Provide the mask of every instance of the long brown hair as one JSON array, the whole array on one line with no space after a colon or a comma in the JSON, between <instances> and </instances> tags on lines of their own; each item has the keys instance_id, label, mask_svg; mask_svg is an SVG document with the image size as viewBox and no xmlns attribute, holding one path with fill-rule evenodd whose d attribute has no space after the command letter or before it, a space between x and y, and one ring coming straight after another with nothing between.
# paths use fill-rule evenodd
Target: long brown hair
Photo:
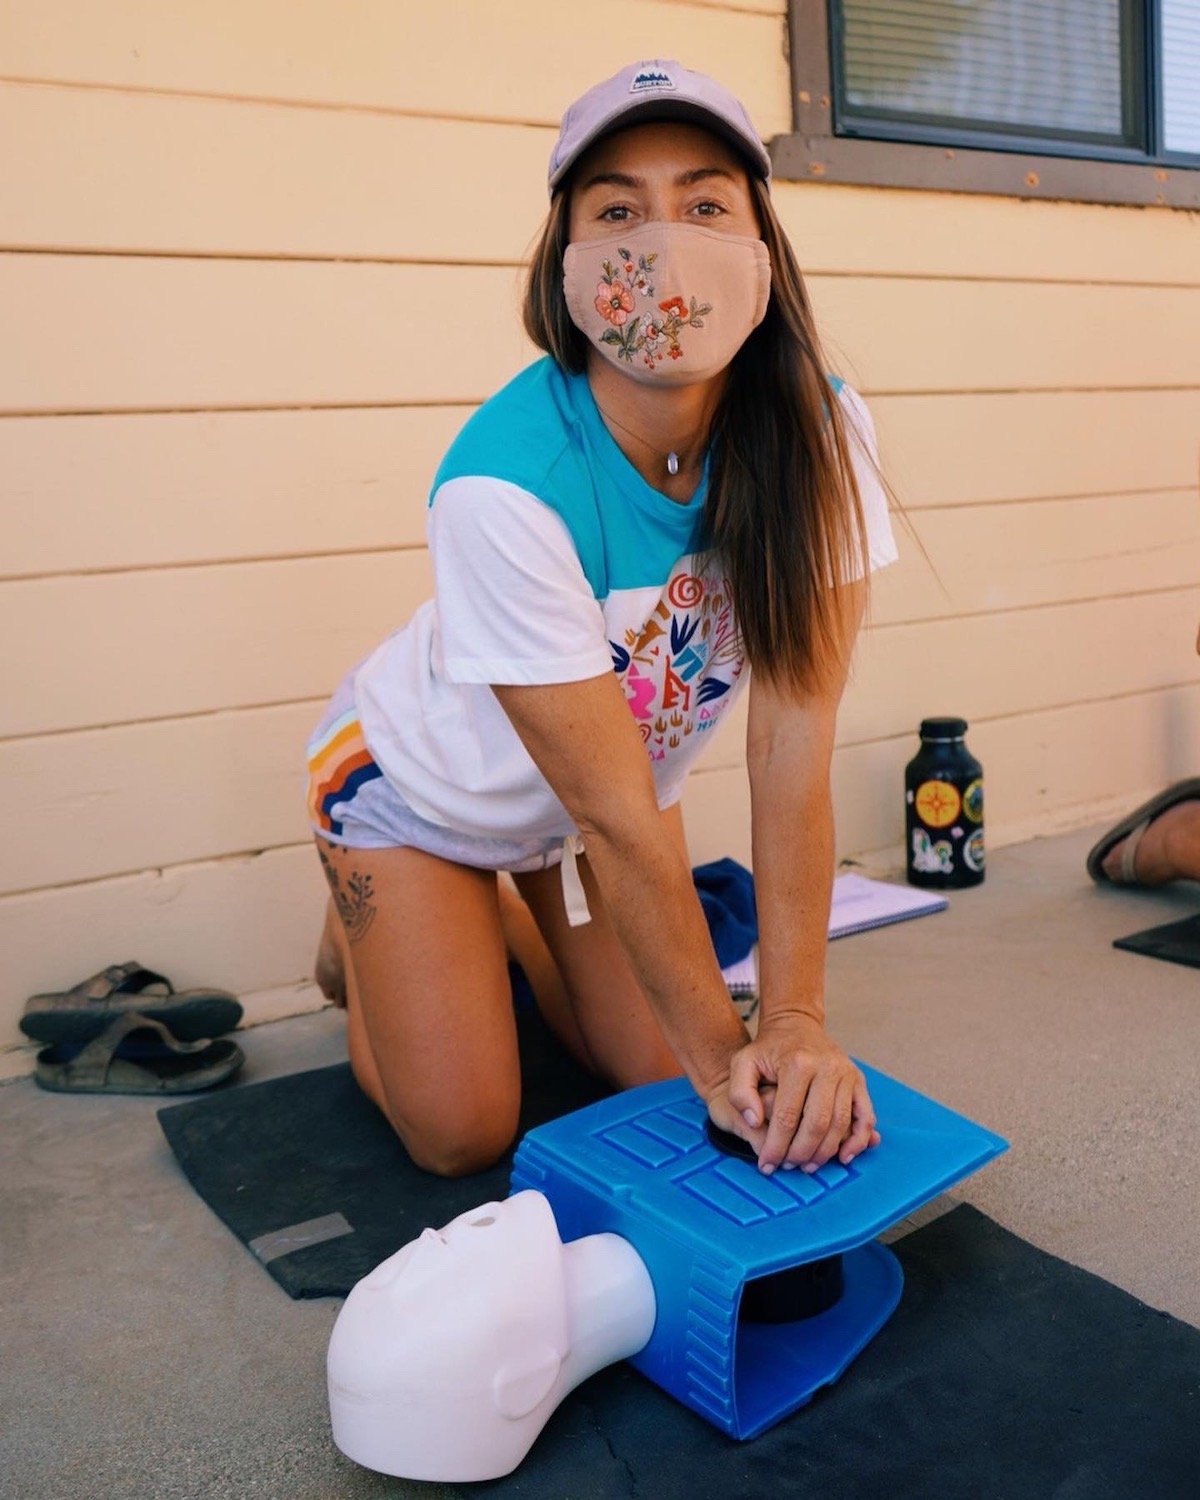
<instances>
[{"instance_id":1,"label":"long brown hair","mask_svg":"<svg viewBox=\"0 0 1200 1500\"><path fill-rule=\"evenodd\" d=\"M707 544L717 551L731 584L744 651L752 667L797 690L817 690L835 678L844 657L845 593L856 573L869 577L868 543L843 410L829 380L801 270L775 211L766 184L752 176L750 184L771 264L771 293L765 316L734 358L710 434L712 459L704 519ZM586 369L587 339L570 318L563 291L563 255L569 240L569 179L556 193L532 254L523 309L524 326L532 341L569 372Z\"/></svg>"}]
</instances>

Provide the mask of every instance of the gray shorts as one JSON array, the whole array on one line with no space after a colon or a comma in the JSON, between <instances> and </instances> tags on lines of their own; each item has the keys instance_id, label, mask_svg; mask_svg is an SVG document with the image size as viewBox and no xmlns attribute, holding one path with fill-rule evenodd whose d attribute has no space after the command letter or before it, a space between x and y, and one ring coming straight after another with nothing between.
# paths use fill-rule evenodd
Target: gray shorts
<instances>
[{"instance_id":1,"label":"gray shorts","mask_svg":"<svg viewBox=\"0 0 1200 1500\"><path fill-rule=\"evenodd\" d=\"M339 684L310 738L308 748L309 820L315 834L329 842L356 848L411 847L456 863L485 869L523 872L546 868L562 861L564 841L560 838L502 839L464 833L428 821L414 812L374 760L366 746L356 712L353 670Z\"/></svg>"}]
</instances>

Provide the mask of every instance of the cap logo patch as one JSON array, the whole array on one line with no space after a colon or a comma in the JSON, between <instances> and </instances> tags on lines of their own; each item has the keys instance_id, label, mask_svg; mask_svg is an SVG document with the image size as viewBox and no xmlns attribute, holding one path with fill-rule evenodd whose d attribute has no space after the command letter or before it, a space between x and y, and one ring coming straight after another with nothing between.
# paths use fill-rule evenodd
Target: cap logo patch
<instances>
[{"instance_id":1,"label":"cap logo patch","mask_svg":"<svg viewBox=\"0 0 1200 1500\"><path fill-rule=\"evenodd\" d=\"M664 89L675 89L674 80L665 72L652 69L641 69L635 75L629 89L629 93L638 93L649 90Z\"/></svg>"}]
</instances>

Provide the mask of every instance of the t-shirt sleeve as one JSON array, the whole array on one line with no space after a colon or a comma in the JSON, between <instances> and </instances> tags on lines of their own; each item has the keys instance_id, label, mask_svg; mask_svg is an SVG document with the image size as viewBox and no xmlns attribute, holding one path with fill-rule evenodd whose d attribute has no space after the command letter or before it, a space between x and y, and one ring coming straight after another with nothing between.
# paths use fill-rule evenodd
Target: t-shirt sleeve
<instances>
[{"instance_id":1,"label":"t-shirt sleeve","mask_svg":"<svg viewBox=\"0 0 1200 1500\"><path fill-rule=\"evenodd\" d=\"M897 561L899 556L890 520L887 495L867 455L878 463L877 441L873 419L865 400L849 384L843 384L839 390L855 474L861 498L871 571ZM862 576L859 568L854 576Z\"/></svg>"},{"instance_id":2,"label":"t-shirt sleeve","mask_svg":"<svg viewBox=\"0 0 1200 1500\"><path fill-rule=\"evenodd\" d=\"M487 477L463 476L444 482L434 493L427 529L435 579L435 605L440 641L440 668L447 680L460 683L533 685L582 680L613 670L603 613L587 580L568 529L557 512L529 492L509 482Z\"/></svg>"}]
</instances>

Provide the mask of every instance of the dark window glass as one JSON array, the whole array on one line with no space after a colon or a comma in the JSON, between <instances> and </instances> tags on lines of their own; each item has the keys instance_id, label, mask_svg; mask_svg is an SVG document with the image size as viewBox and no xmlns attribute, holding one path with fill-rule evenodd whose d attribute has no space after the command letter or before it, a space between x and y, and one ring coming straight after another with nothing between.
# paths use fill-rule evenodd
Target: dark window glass
<instances>
[{"instance_id":1,"label":"dark window glass","mask_svg":"<svg viewBox=\"0 0 1200 1500\"><path fill-rule=\"evenodd\" d=\"M836 55L841 65L838 126L870 121L912 126L931 124L960 133L1085 142L1121 148L1142 146L1140 120L1128 42L1133 16L1126 0L862 0L836 0L831 9ZM1191 12L1193 31L1197 25L1197 0L1175 0L1175 10ZM1195 110L1195 89L1187 103Z\"/></svg>"}]
</instances>

